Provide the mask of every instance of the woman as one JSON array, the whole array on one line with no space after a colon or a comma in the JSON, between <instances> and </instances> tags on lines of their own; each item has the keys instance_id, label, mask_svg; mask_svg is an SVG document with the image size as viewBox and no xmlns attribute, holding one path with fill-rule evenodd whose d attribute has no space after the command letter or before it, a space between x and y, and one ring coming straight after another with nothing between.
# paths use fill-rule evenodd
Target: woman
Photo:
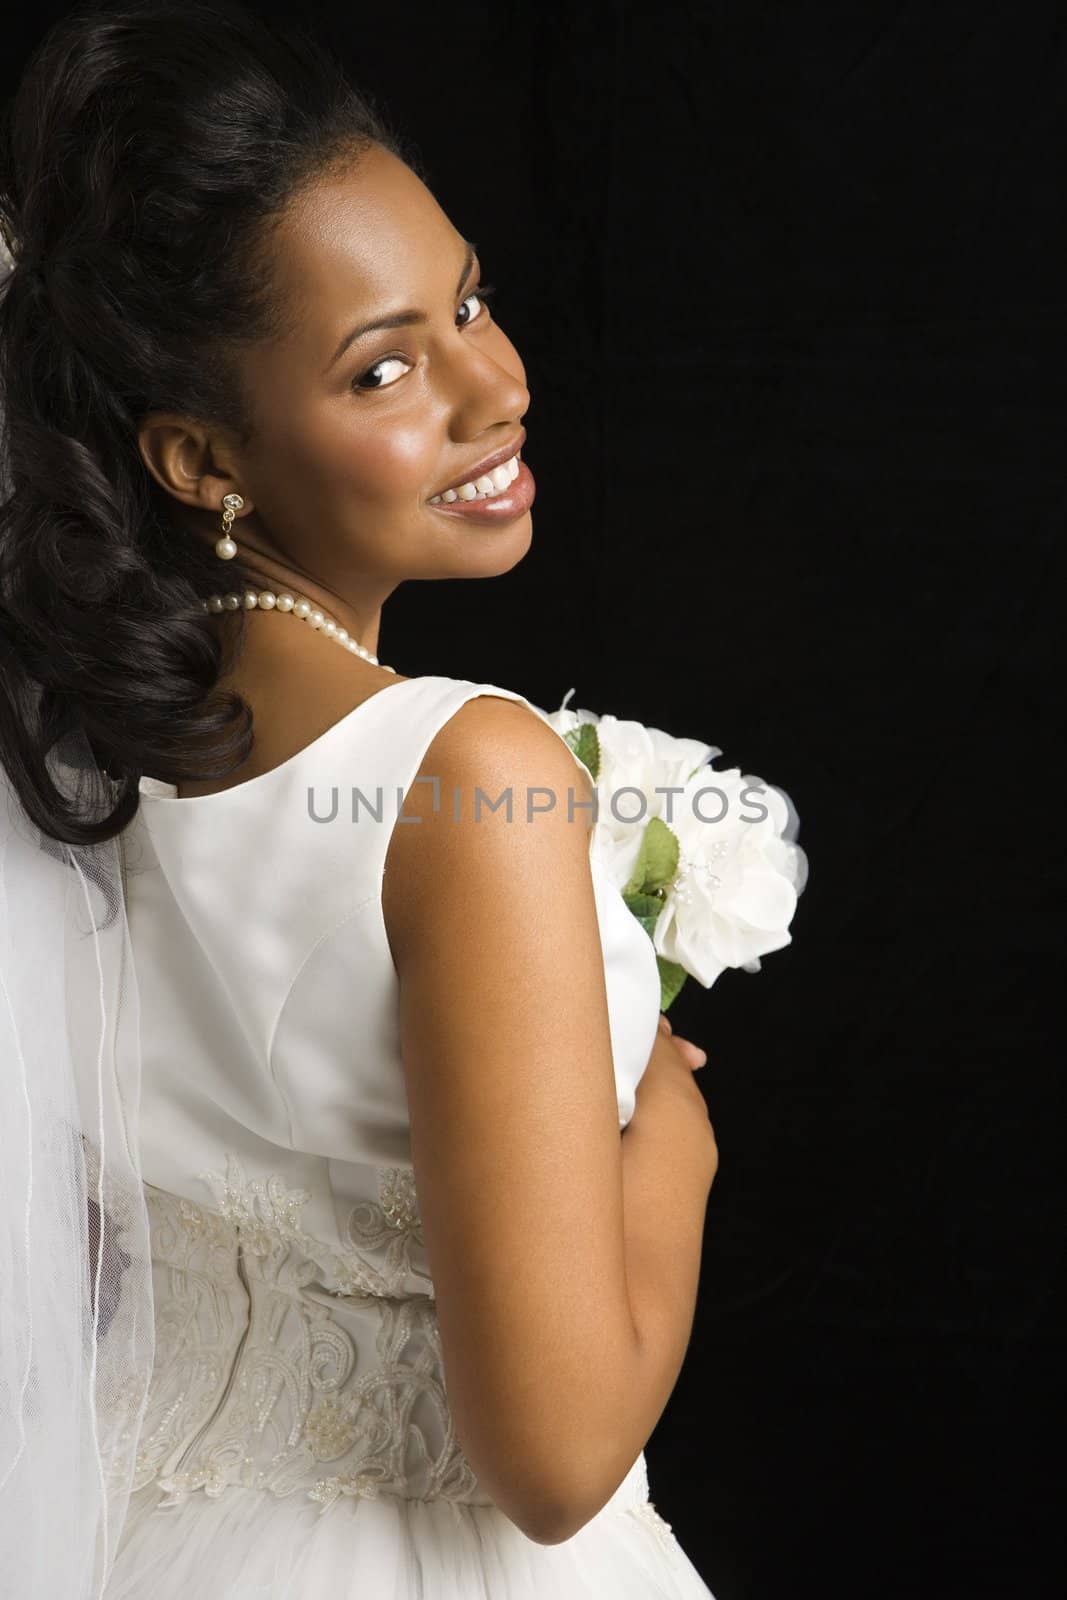
<instances>
[{"instance_id":1,"label":"woman","mask_svg":"<svg viewBox=\"0 0 1067 1600\"><path fill-rule=\"evenodd\" d=\"M19 87L6 137L2 216L15 261L0 313L9 495L0 526L5 665L1 756L14 794L48 848L118 842L139 1010L140 1119L135 1144L150 1234L153 1360L144 1396L114 1362L138 1269L136 1229L109 1198L90 1210L95 1347L114 1404L130 1393L105 1548L96 1558L107 1600L534 1597L707 1595L708 1591L649 1500L643 1449L675 1384L691 1329L705 1206L718 1163L714 1136L692 1074L704 1052L669 1036L650 942L588 856L591 790L587 770L523 695L491 684L402 674L377 659L381 605L403 580L497 576L529 549L534 481L522 457L529 397L520 356L491 315L476 253L445 215L395 134L305 37L273 31L236 9L163 3L69 16L44 41ZM102 816L72 797L46 759L59 737L79 736L112 801ZM27 1495L1 1504L8 1559L36 1513ZM7 1484L18 1485L35 1413L24 1405ZM87 1172L107 1142L83 1116ZM559 796L551 810L525 813L523 790ZM66 1555L66 1593L96 1593ZM95 1021L88 988L71 1030ZM106 1471L112 1438L95 1436Z\"/></svg>"}]
</instances>

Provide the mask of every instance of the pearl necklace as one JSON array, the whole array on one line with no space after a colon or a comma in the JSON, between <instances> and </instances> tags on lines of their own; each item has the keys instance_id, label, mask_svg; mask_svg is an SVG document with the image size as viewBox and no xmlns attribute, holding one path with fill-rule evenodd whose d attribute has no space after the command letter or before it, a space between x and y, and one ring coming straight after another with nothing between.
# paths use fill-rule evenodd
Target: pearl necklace
<instances>
[{"instance_id":1,"label":"pearl necklace","mask_svg":"<svg viewBox=\"0 0 1067 1600\"><path fill-rule=\"evenodd\" d=\"M347 631L304 596L283 592L277 594L270 590L258 591L247 589L242 595L235 592L213 595L202 602L204 611L215 613L245 609L279 610L305 621L314 629L335 640L351 653L358 655L370 664L377 665L395 674L396 669L379 662L378 658L355 640Z\"/></svg>"}]
</instances>

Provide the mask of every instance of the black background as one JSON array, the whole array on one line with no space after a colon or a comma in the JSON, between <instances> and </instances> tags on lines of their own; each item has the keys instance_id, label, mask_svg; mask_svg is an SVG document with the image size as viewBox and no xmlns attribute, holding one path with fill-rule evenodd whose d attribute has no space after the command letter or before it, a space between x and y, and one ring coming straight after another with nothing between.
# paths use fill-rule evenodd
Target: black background
<instances>
[{"instance_id":1,"label":"black background","mask_svg":"<svg viewBox=\"0 0 1067 1600\"><path fill-rule=\"evenodd\" d=\"M1053 727L1063 669L1054 646L1065 601L1067 16L1055 4L459 4L301 7L418 149L435 193L500 289L492 308L523 355L532 396L525 454L538 482L533 548L513 573L481 584L408 584L385 608L379 654L409 676L433 671L504 684L553 709L573 684L572 705L629 716L722 746L721 761L785 786L796 804L811 871L787 950L704 991L690 980L670 1015L710 1053L701 1081L720 1145L693 1338L679 1383L647 1451L653 1497L718 1600L1059 1595L1064 1579L1053 1514L1062 1518L1059 1062L1052 1056L1053 956L1060 934L1061 810ZM15 48L3 69L8 93L26 52ZM36 31L65 8L37 7Z\"/></svg>"}]
</instances>

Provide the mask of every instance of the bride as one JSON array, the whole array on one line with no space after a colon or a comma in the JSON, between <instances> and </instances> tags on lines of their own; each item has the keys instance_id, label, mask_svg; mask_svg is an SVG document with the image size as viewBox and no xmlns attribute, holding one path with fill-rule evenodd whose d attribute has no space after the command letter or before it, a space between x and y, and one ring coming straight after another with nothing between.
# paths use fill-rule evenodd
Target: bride
<instances>
[{"instance_id":1,"label":"bride","mask_svg":"<svg viewBox=\"0 0 1067 1600\"><path fill-rule=\"evenodd\" d=\"M705 1057L665 1023L652 944L590 855L588 771L530 700L499 685L401 672L378 658L382 604L406 580L496 577L524 558L533 533L524 364L492 312L480 256L440 206L403 141L312 41L230 6L166 1L70 14L46 36L11 103L0 172L0 225L13 262L0 302L4 499L0 508L1 1052L0 1575L4 1594L58 1600L364 1600L684 1599L710 1593L649 1498L644 1448L674 1388L692 1329L704 1216L719 1157L694 1070ZM521 795L538 787L560 801L534 818Z\"/></svg>"}]
</instances>

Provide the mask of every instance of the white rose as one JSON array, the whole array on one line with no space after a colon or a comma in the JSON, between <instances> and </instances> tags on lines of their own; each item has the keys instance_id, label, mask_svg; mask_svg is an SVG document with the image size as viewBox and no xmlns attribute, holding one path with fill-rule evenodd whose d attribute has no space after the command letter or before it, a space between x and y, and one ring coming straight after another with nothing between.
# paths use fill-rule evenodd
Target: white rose
<instances>
[{"instance_id":1,"label":"white rose","mask_svg":"<svg viewBox=\"0 0 1067 1600\"><path fill-rule=\"evenodd\" d=\"M657 817L679 841L679 868L668 888L651 936L657 953L709 987L727 966L759 971L760 957L790 944L789 926L807 875L806 856L792 838L797 826L796 812L786 793L734 768L718 772L708 764L720 748L606 714L566 709L573 688L555 713L539 712L560 735L573 734L584 722L594 726L600 753L596 782L598 815L589 846L622 893L633 878L648 821Z\"/></svg>"},{"instance_id":2,"label":"white rose","mask_svg":"<svg viewBox=\"0 0 1067 1600\"><path fill-rule=\"evenodd\" d=\"M605 867L621 892L633 873L646 821L655 815L664 819L671 797L655 790L684 784L691 773L720 752L718 747L675 736L632 720L621 720L609 714L600 715L584 709L573 711L565 708L572 688L557 712L540 714L561 734L577 729L581 723L591 723L596 729L601 761L597 778L598 816L591 842L591 852ZM637 789L639 794L618 792L624 789Z\"/></svg>"},{"instance_id":3,"label":"white rose","mask_svg":"<svg viewBox=\"0 0 1067 1600\"><path fill-rule=\"evenodd\" d=\"M680 844L679 871L667 892L664 908L656 922L652 941L658 953L679 965L708 988L727 966L759 970L759 958L791 943L789 928L806 875L806 859L799 847L783 834L796 818L786 795L735 768L719 772L708 766L688 781L685 794L676 797L672 829Z\"/></svg>"}]
</instances>

